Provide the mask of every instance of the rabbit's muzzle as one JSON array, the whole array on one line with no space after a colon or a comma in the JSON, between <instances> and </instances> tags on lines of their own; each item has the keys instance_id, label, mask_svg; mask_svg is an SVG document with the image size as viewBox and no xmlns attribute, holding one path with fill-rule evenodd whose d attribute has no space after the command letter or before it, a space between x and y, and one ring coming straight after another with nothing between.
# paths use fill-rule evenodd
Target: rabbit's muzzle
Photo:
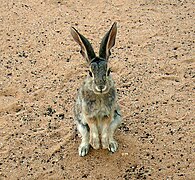
<instances>
[{"instance_id":1,"label":"rabbit's muzzle","mask_svg":"<svg viewBox=\"0 0 195 180\"><path fill-rule=\"evenodd\" d=\"M107 92L108 90L108 84L106 80L98 79L94 79L93 86L94 92L97 94L103 94Z\"/></svg>"},{"instance_id":2,"label":"rabbit's muzzle","mask_svg":"<svg viewBox=\"0 0 195 180\"><path fill-rule=\"evenodd\" d=\"M107 66L107 62L104 60L97 58L95 58L91 64L90 68L93 79L93 89L96 94L100 94L108 92L109 88L108 76L107 72L108 72Z\"/></svg>"},{"instance_id":3,"label":"rabbit's muzzle","mask_svg":"<svg viewBox=\"0 0 195 180\"><path fill-rule=\"evenodd\" d=\"M103 93L107 90L107 86L105 85L103 86L97 86L95 87L96 89L99 93Z\"/></svg>"}]
</instances>

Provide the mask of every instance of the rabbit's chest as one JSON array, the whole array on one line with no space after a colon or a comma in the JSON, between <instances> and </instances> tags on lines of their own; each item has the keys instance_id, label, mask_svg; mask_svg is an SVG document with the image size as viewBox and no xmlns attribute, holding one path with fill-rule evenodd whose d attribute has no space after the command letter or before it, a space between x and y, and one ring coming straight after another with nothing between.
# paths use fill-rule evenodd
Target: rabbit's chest
<instances>
[{"instance_id":1,"label":"rabbit's chest","mask_svg":"<svg viewBox=\"0 0 195 180\"><path fill-rule=\"evenodd\" d=\"M94 117L98 118L98 119L103 117L105 116L109 116L111 113L114 105L114 101L111 97L109 100L109 98L107 99L94 99L88 102L87 101L86 108L88 112L88 115L90 115L90 117Z\"/></svg>"},{"instance_id":2,"label":"rabbit's chest","mask_svg":"<svg viewBox=\"0 0 195 180\"><path fill-rule=\"evenodd\" d=\"M99 95L99 96L95 94L91 91L90 91L87 93L83 93L83 99L84 111L85 111L87 116L92 118L95 117L99 119L105 116L109 116L114 108L115 104L115 90L111 88L109 92L108 93L103 95Z\"/></svg>"},{"instance_id":3,"label":"rabbit's chest","mask_svg":"<svg viewBox=\"0 0 195 180\"><path fill-rule=\"evenodd\" d=\"M94 112L96 117L97 116L101 118L101 117L108 116L110 115L111 109L112 107L107 104L106 103L108 102L101 101L99 103L98 101L94 107Z\"/></svg>"}]
</instances>

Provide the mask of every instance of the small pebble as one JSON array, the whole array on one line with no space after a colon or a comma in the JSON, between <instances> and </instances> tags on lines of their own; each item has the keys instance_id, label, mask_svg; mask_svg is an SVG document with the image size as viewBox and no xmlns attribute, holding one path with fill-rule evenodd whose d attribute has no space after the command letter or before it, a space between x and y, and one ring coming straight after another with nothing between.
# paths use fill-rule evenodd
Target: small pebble
<instances>
[{"instance_id":1,"label":"small pebble","mask_svg":"<svg viewBox=\"0 0 195 180\"><path fill-rule=\"evenodd\" d=\"M120 155L124 156L128 156L130 154L126 152L127 153L123 153Z\"/></svg>"}]
</instances>

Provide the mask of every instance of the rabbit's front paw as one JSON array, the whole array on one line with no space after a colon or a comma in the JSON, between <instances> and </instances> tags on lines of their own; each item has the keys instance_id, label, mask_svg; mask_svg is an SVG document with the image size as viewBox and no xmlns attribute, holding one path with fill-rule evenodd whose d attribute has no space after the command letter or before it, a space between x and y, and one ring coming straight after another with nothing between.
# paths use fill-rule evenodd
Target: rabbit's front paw
<instances>
[{"instance_id":1,"label":"rabbit's front paw","mask_svg":"<svg viewBox=\"0 0 195 180\"><path fill-rule=\"evenodd\" d=\"M113 152L113 153L117 151L118 147L118 145L117 141L113 140L109 142L109 149L108 147L109 151Z\"/></svg>"},{"instance_id":2,"label":"rabbit's front paw","mask_svg":"<svg viewBox=\"0 0 195 180\"><path fill-rule=\"evenodd\" d=\"M89 144L83 144L81 143L79 147L79 156L83 157L84 156L88 154L89 150Z\"/></svg>"},{"instance_id":3,"label":"rabbit's front paw","mask_svg":"<svg viewBox=\"0 0 195 180\"><path fill-rule=\"evenodd\" d=\"M100 144L99 137L95 134L93 134L90 139L90 143L93 148L95 149L99 149L100 148Z\"/></svg>"},{"instance_id":4,"label":"rabbit's front paw","mask_svg":"<svg viewBox=\"0 0 195 180\"><path fill-rule=\"evenodd\" d=\"M106 135L107 136L103 136L101 140L102 142L102 148L104 149L108 149L109 147L108 136Z\"/></svg>"}]
</instances>

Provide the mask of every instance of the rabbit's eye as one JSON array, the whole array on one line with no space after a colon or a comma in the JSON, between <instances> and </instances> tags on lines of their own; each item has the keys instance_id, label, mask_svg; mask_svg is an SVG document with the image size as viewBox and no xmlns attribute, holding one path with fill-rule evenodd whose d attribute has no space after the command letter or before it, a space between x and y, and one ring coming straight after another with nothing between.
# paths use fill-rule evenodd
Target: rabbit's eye
<instances>
[{"instance_id":1,"label":"rabbit's eye","mask_svg":"<svg viewBox=\"0 0 195 180\"><path fill-rule=\"evenodd\" d=\"M109 76L111 72L111 71L110 67L107 72L107 76Z\"/></svg>"},{"instance_id":2,"label":"rabbit's eye","mask_svg":"<svg viewBox=\"0 0 195 180\"><path fill-rule=\"evenodd\" d=\"M91 69L94 70L95 70L97 65L95 64L97 63L92 63L91 65Z\"/></svg>"},{"instance_id":3,"label":"rabbit's eye","mask_svg":"<svg viewBox=\"0 0 195 180\"><path fill-rule=\"evenodd\" d=\"M91 71L89 71L89 75L92 77L93 76Z\"/></svg>"}]
</instances>

